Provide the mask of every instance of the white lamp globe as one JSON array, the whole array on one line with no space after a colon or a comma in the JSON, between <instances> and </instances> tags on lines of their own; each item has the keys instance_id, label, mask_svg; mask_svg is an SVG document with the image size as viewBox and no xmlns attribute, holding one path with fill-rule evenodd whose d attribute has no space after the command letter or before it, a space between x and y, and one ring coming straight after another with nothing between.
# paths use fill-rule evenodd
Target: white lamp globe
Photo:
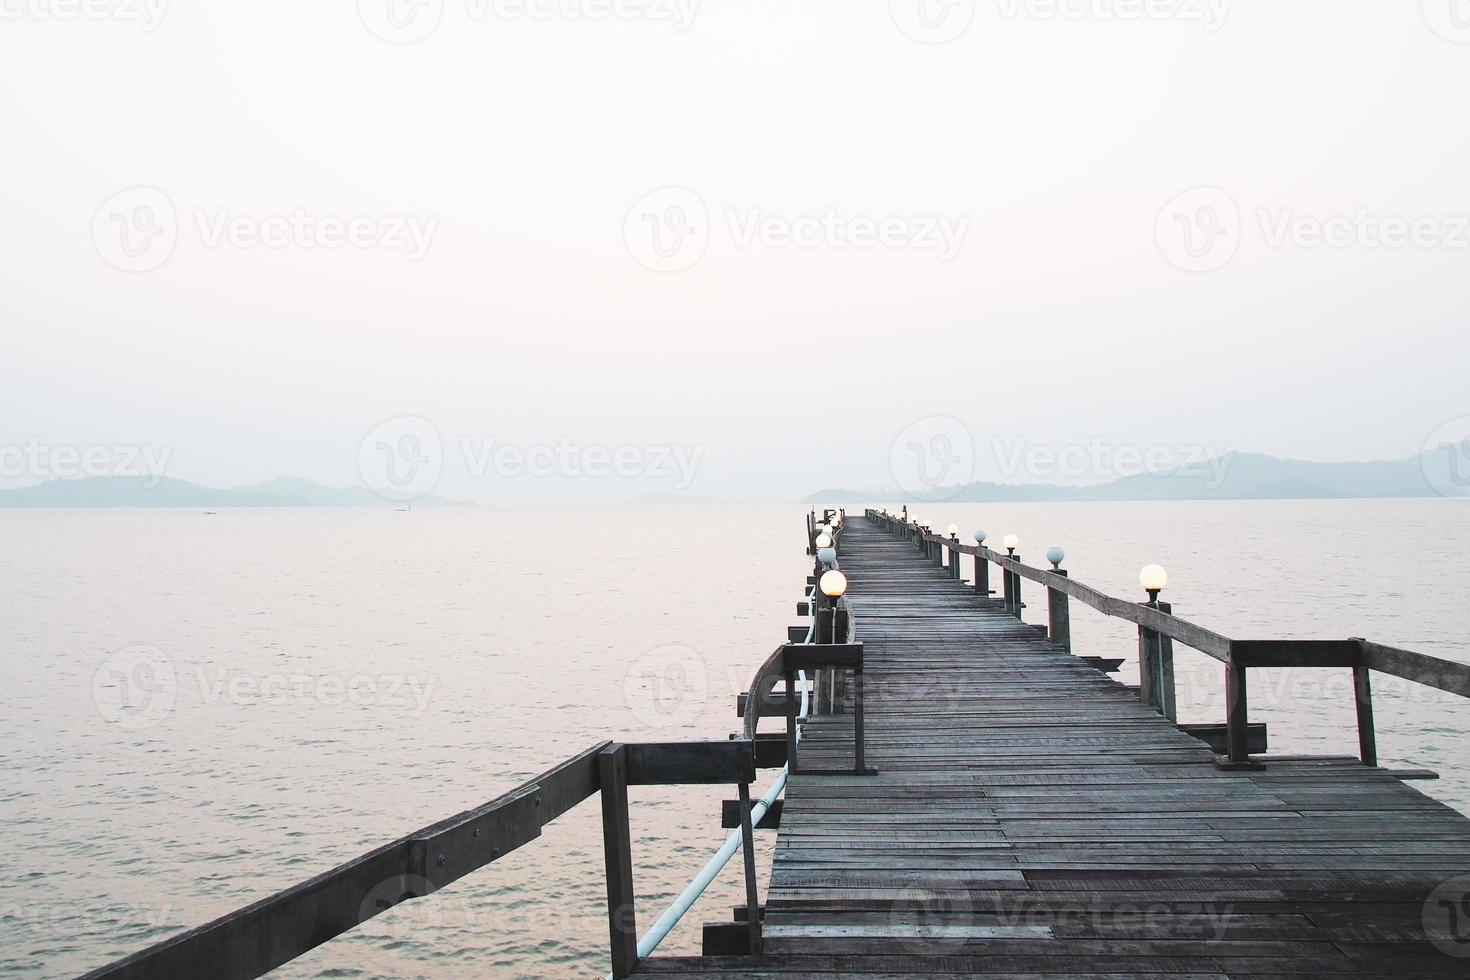
<instances>
[{"instance_id":1,"label":"white lamp globe","mask_svg":"<svg viewBox=\"0 0 1470 980\"><path fill-rule=\"evenodd\" d=\"M829 570L822 575L819 581L819 587L823 594L830 598L837 598L843 596L847 587L847 579L842 572L835 570Z\"/></svg>"},{"instance_id":2,"label":"white lamp globe","mask_svg":"<svg viewBox=\"0 0 1470 980\"><path fill-rule=\"evenodd\" d=\"M959 530L958 524L950 524L947 529L948 534L952 537L957 537Z\"/></svg>"},{"instance_id":3,"label":"white lamp globe","mask_svg":"<svg viewBox=\"0 0 1470 980\"><path fill-rule=\"evenodd\" d=\"M1141 584L1146 591L1153 592L1160 592L1166 587L1168 579L1166 570L1158 564L1151 564L1146 566L1141 570L1139 578Z\"/></svg>"},{"instance_id":4,"label":"white lamp globe","mask_svg":"<svg viewBox=\"0 0 1470 980\"><path fill-rule=\"evenodd\" d=\"M1051 547L1046 553L1046 558L1054 567L1060 565L1065 558L1066 553L1064 549L1060 547Z\"/></svg>"},{"instance_id":5,"label":"white lamp globe","mask_svg":"<svg viewBox=\"0 0 1470 980\"><path fill-rule=\"evenodd\" d=\"M837 555L836 550L831 547L823 547L818 549L818 558L823 564L830 565L836 561Z\"/></svg>"},{"instance_id":6,"label":"white lamp globe","mask_svg":"<svg viewBox=\"0 0 1470 980\"><path fill-rule=\"evenodd\" d=\"M833 544L833 539L828 533L819 533L815 540L816 546L820 549L832 548Z\"/></svg>"},{"instance_id":7,"label":"white lamp globe","mask_svg":"<svg viewBox=\"0 0 1470 980\"><path fill-rule=\"evenodd\" d=\"M1003 546L1009 551L1014 551L1019 547L1020 541L1017 535L1013 534L1007 534L1003 540Z\"/></svg>"},{"instance_id":8,"label":"white lamp globe","mask_svg":"<svg viewBox=\"0 0 1470 980\"><path fill-rule=\"evenodd\" d=\"M987 534L982 530L978 530L974 532L974 538L977 543L983 545L983 544L987 538Z\"/></svg>"}]
</instances>

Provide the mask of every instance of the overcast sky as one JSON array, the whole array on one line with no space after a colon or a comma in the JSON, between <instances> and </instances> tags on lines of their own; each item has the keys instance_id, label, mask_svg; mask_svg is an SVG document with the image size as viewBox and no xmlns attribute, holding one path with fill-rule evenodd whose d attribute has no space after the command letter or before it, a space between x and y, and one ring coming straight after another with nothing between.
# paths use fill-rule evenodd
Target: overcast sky
<instances>
[{"instance_id":1,"label":"overcast sky","mask_svg":"<svg viewBox=\"0 0 1470 980\"><path fill-rule=\"evenodd\" d=\"M0 359L0 443L48 461L4 476L11 486L53 474L55 447L168 450L168 475L224 486L291 474L343 485L373 480L377 453L427 460L440 492L483 500L620 499L648 489L774 500L829 486L902 486L906 453L938 452L975 478L1106 479L1135 455L1240 448L1318 460L1409 456L1470 410L1465 384L1470 302L1470 5L1459 0L1061 0L837 2L718 4L684 0L372 0L217 2L0 0L4 357ZM1037 446L1094 460L1087 473L1040 473L1018 455Z\"/></svg>"}]
</instances>

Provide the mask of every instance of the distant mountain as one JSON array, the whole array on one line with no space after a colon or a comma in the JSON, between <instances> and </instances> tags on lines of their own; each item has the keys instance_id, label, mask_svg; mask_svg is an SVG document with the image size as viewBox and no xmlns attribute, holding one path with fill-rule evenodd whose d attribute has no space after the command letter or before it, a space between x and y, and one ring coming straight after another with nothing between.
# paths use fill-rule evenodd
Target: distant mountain
<instances>
[{"instance_id":1,"label":"distant mountain","mask_svg":"<svg viewBox=\"0 0 1470 980\"><path fill-rule=\"evenodd\" d=\"M115 476L51 481L32 486L0 491L0 508L125 508L146 507L211 509L241 507L385 507L394 504L366 488L331 488L304 479L284 477L254 485L224 489L213 488L183 480L146 476ZM444 506L459 503L430 495L411 502L421 506Z\"/></svg>"},{"instance_id":2,"label":"distant mountain","mask_svg":"<svg viewBox=\"0 0 1470 980\"><path fill-rule=\"evenodd\" d=\"M822 490L806 498L807 504L840 500L855 503L927 500L965 502L1120 501L1258 499L1301 499L1470 496L1470 443L1448 444L1404 460L1361 462L1321 463L1282 459L1258 453L1231 452L1203 462L1158 474L1139 474L1096 485L1075 486L981 482L943 488L929 494L909 495L887 491Z\"/></svg>"}]
</instances>

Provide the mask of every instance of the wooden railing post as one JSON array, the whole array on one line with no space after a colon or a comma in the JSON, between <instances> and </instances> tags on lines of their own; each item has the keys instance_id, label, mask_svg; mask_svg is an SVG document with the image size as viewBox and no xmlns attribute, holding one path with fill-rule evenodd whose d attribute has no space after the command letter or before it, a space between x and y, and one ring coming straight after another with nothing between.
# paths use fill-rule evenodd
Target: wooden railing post
<instances>
[{"instance_id":1,"label":"wooden railing post","mask_svg":"<svg viewBox=\"0 0 1470 980\"><path fill-rule=\"evenodd\" d=\"M1022 576L1013 570L1007 570L1011 580L1010 594L1013 614L1019 621L1023 619L1024 604L1021 589ZM1014 562L1019 563L1021 560L1019 556L1012 554L1010 556Z\"/></svg>"},{"instance_id":2,"label":"wooden railing post","mask_svg":"<svg viewBox=\"0 0 1470 980\"><path fill-rule=\"evenodd\" d=\"M798 699L794 694L797 689L797 673L783 655L783 670L788 696L786 700L786 732L788 773L793 774L798 771L797 750L798 738Z\"/></svg>"},{"instance_id":3,"label":"wooden railing post","mask_svg":"<svg viewBox=\"0 0 1470 980\"><path fill-rule=\"evenodd\" d=\"M1056 589L1048 589L1048 615L1050 640L1071 653L1069 610L1069 598L1067 594ZM1053 573L1065 578L1069 572L1059 568L1053 568Z\"/></svg>"},{"instance_id":4,"label":"wooden railing post","mask_svg":"<svg viewBox=\"0 0 1470 980\"><path fill-rule=\"evenodd\" d=\"M1247 680L1246 667L1227 661L1226 673L1227 749L1227 757L1231 763L1244 764L1249 762L1248 739Z\"/></svg>"},{"instance_id":5,"label":"wooden railing post","mask_svg":"<svg viewBox=\"0 0 1470 980\"><path fill-rule=\"evenodd\" d=\"M612 976L618 980L631 975L637 964L637 940L627 788L627 751L624 745L610 745L600 751L598 760L602 811Z\"/></svg>"},{"instance_id":6,"label":"wooden railing post","mask_svg":"<svg viewBox=\"0 0 1470 980\"><path fill-rule=\"evenodd\" d=\"M1361 761L1368 766L1377 766L1376 735L1373 715L1370 668L1365 665L1353 666L1356 708Z\"/></svg>"},{"instance_id":7,"label":"wooden railing post","mask_svg":"<svg viewBox=\"0 0 1470 980\"><path fill-rule=\"evenodd\" d=\"M814 642L820 644L826 644L834 642L834 623L835 609L831 606L830 601L818 593L814 593L813 600L817 605L814 611L815 615L815 628Z\"/></svg>"},{"instance_id":8,"label":"wooden railing post","mask_svg":"<svg viewBox=\"0 0 1470 980\"><path fill-rule=\"evenodd\" d=\"M749 951L752 956L760 955L762 948L762 924L760 912L753 839L753 826L751 818L751 802L749 784L741 781L738 785L738 794L741 813L742 845L746 893Z\"/></svg>"},{"instance_id":9,"label":"wooden railing post","mask_svg":"<svg viewBox=\"0 0 1470 980\"><path fill-rule=\"evenodd\" d=\"M1172 721L1177 721L1177 713L1172 640L1141 624L1138 629L1140 676L1140 700ZM1169 614L1171 608L1170 604L1152 599L1147 606Z\"/></svg>"},{"instance_id":10,"label":"wooden railing post","mask_svg":"<svg viewBox=\"0 0 1470 980\"><path fill-rule=\"evenodd\" d=\"M960 561L960 554L958 550L958 535L951 535L951 542L949 550L950 561L949 568L950 577L959 580L961 576L959 571Z\"/></svg>"},{"instance_id":11,"label":"wooden railing post","mask_svg":"<svg viewBox=\"0 0 1470 980\"><path fill-rule=\"evenodd\" d=\"M1004 610L1008 613L1014 612L1013 577L1008 567L1001 565L1003 592L1003 604Z\"/></svg>"},{"instance_id":12,"label":"wooden railing post","mask_svg":"<svg viewBox=\"0 0 1470 980\"><path fill-rule=\"evenodd\" d=\"M1160 711L1169 720L1177 723L1178 717L1173 642L1171 637L1155 633L1158 652ZM1156 604L1163 613L1172 615L1172 606L1169 602L1160 601Z\"/></svg>"},{"instance_id":13,"label":"wooden railing post","mask_svg":"<svg viewBox=\"0 0 1470 980\"><path fill-rule=\"evenodd\" d=\"M974 579L973 586L976 593L988 597L991 593L989 581L989 561L979 553L977 547L977 553L974 558ZM982 543L979 548L984 548Z\"/></svg>"}]
</instances>

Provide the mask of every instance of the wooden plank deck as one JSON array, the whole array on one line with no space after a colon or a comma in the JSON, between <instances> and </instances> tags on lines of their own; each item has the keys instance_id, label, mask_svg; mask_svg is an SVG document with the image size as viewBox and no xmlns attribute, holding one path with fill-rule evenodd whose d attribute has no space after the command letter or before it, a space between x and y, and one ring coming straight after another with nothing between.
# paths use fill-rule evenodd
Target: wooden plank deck
<instances>
[{"instance_id":1,"label":"wooden plank deck","mask_svg":"<svg viewBox=\"0 0 1470 980\"><path fill-rule=\"evenodd\" d=\"M1421 917L1430 891L1450 877L1470 873L1470 820L1384 772L1350 758L1275 760L1259 771L1222 771L1208 747L1141 704L1135 695L929 564L909 545L854 517L844 531L841 561L866 658L868 759L878 776L793 776L788 786L767 901L763 957L652 957L636 972L670 979L724 974L754 977L1044 976L1049 977L1470 977L1470 961L1443 953L1426 939ZM851 765L851 715L810 722L801 755L804 767Z\"/></svg>"}]
</instances>

